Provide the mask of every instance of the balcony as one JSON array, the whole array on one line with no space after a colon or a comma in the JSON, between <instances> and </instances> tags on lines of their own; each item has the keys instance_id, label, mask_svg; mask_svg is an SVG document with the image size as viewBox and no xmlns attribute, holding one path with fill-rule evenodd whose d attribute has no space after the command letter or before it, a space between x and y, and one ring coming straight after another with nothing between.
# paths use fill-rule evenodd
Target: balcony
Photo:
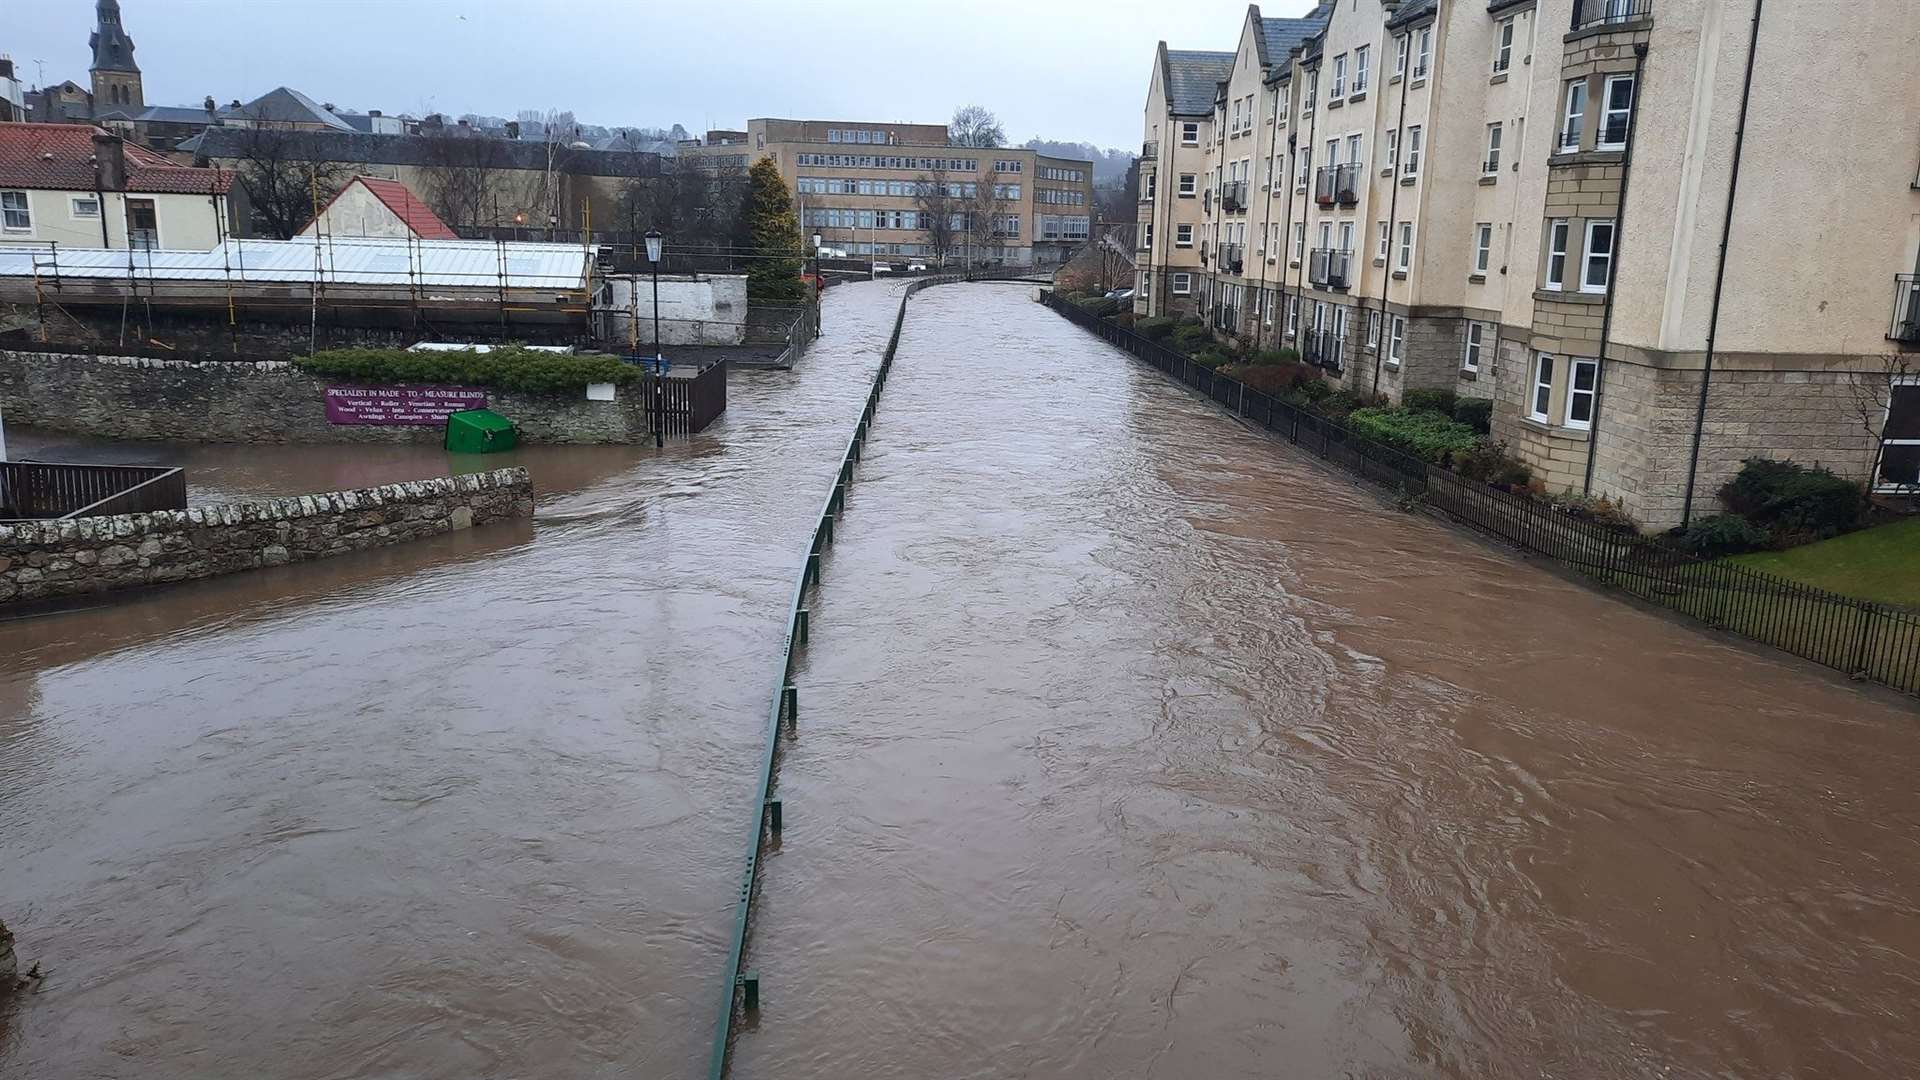
<instances>
[{"instance_id":1,"label":"balcony","mask_svg":"<svg viewBox=\"0 0 1920 1080\"><path fill-rule=\"evenodd\" d=\"M1571 30L1577 31L1596 26L1610 26L1650 20L1653 0L1573 0Z\"/></svg>"},{"instance_id":2,"label":"balcony","mask_svg":"<svg viewBox=\"0 0 1920 1080\"><path fill-rule=\"evenodd\" d=\"M1244 212L1247 207L1247 181L1231 181L1223 184L1221 188L1221 201L1223 212Z\"/></svg>"},{"instance_id":3,"label":"balcony","mask_svg":"<svg viewBox=\"0 0 1920 1080\"><path fill-rule=\"evenodd\" d=\"M1212 190L1209 188L1202 193L1203 214L1212 214Z\"/></svg>"},{"instance_id":4,"label":"balcony","mask_svg":"<svg viewBox=\"0 0 1920 1080\"><path fill-rule=\"evenodd\" d=\"M1893 321L1889 336L1893 340L1914 345L1920 345L1920 274L1903 274L1896 276Z\"/></svg>"},{"instance_id":5,"label":"balcony","mask_svg":"<svg viewBox=\"0 0 1920 1080\"><path fill-rule=\"evenodd\" d=\"M1219 266L1223 271L1236 274L1242 273L1244 268L1244 244L1222 244L1219 249Z\"/></svg>"},{"instance_id":6,"label":"balcony","mask_svg":"<svg viewBox=\"0 0 1920 1080\"><path fill-rule=\"evenodd\" d=\"M1556 155L1577 153L1581 150L1582 128L1574 127L1555 133L1552 153Z\"/></svg>"},{"instance_id":7,"label":"balcony","mask_svg":"<svg viewBox=\"0 0 1920 1080\"><path fill-rule=\"evenodd\" d=\"M1327 248L1315 248L1310 253L1308 269L1309 283L1317 288L1328 290L1344 290L1350 286L1350 273L1352 254L1350 250Z\"/></svg>"},{"instance_id":8,"label":"balcony","mask_svg":"<svg viewBox=\"0 0 1920 1080\"><path fill-rule=\"evenodd\" d=\"M1603 150L1624 150L1628 137L1630 116L1610 116L1603 121L1597 134L1597 148Z\"/></svg>"},{"instance_id":9,"label":"balcony","mask_svg":"<svg viewBox=\"0 0 1920 1080\"><path fill-rule=\"evenodd\" d=\"M1148 140L1143 142L1141 157L1144 160L1157 160L1159 145L1157 140Z\"/></svg>"},{"instance_id":10,"label":"balcony","mask_svg":"<svg viewBox=\"0 0 1920 1080\"><path fill-rule=\"evenodd\" d=\"M1325 368L1337 374L1343 367L1344 342L1329 330L1319 328L1308 331L1302 343L1301 354L1304 362Z\"/></svg>"},{"instance_id":11,"label":"balcony","mask_svg":"<svg viewBox=\"0 0 1920 1080\"><path fill-rule=\"evenodd\" d=\"M1337 166L1325 165L1317 168L1315 172L1314 195L1316 203L1322 206L1333 206L1336 200L1336 180Z\"/></svg>"},{"instance_id":12,"label":"balcony","mask_svg":"<svg viewBox=\"0 0 1920 1080\"><path fill-rule=\"evenodd\" d=\"M1358 161L1335 166L1335 199L1342 206L1352 206L1357 204L1362 178L1362 167Z\"/></svg>"}]
</instances>

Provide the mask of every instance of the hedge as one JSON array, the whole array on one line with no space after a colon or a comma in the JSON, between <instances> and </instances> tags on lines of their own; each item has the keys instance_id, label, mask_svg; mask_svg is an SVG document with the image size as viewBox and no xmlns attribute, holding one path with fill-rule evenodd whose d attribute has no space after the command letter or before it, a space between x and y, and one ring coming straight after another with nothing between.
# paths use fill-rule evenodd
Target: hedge
<instances>
[{"instance_id":1,"label":"hedge","mask_svg":"<svg viewBox=\"0 0 1920 1080\"><path fill-rule=\"evenodd\" d=\"M1792 461L1755 457L1746 459L1739 473L1718 491L1728 509L1774 534L1776 541L1790 542L1812 538L1828 538L1861 526L1868 504L1862 486L1818 466L1808 468Z\"/></svg>"},{"instance_id":2,"label":"hedge","mask_svg":"<svg viewBox=\"0 0 1920 1080\"><path fill-rule=\"evenodd\" d=\"M1451 456L1475 450L1480 444L1479 435L1470 428L1438 412L1400 408L1366 407L1353 410L1346 419L1347 426L1357 433L1432 463L1445 463Z\"/></svg>"},{"instance_id":3,"label":"hedge","mask_svg":"<svg viewBox=\"0 0 1920 1080\"><path fill-rule=\"evenodd\" d=\"M592 383L626 384L642 379L642 369L605 354L568 355L508 347L485 353L475 351L417 352L394 349L336 349L292 359L295 368L311 375L368 383L418 383L484 386L528 392L575 392Z\"/></svg>"}]
</instances>

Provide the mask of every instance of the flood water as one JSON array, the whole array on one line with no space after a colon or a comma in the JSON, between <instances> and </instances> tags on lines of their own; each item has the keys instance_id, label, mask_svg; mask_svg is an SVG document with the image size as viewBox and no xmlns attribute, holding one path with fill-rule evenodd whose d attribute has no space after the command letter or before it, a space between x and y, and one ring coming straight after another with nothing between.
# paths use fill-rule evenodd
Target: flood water
<instances>
[{"instance_id":1,"label":"flood water","mask_svg":"<svg viewBox=\"0 0 1920 1080\"><path fill-rule=\"evenodd\" d=\"M813 641L798 670L803 721L781 764L785 838L767 860L749 960L763 975L763 1011L736 1042L734 1077L1899 1077L1920 1057L1920 718L1906 702L1613 600L1381 498L1237 423L1033 303L1020 286L978 284L920 293L813 609ZM702 1072L786 594L892 316L896 285L831 291L824 336L794 373L735 376L726 421L680 447L527 456L542 496L534 523L149 594L112 608L0 624L0 912L51 978L0 1020L0 1077L678 1077ZM435 465L403 453L360 474ZM277 482L235 466L226 490Z\"/></svg>"}]
</instances>

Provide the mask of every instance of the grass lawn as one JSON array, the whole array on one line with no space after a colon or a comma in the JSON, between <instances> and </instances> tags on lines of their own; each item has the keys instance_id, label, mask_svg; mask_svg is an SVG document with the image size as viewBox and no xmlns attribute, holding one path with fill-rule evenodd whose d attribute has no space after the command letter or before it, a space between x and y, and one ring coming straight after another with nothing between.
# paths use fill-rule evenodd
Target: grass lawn
<instances>
[{"instance_id":1,"label":"grass lawn","mask_svg":"<svg viewBox=\"0 0 1920 1080\"><path fill-rule=\"evenodd\" d=\"M1728 561L1854 597L1920 609L1920 516L1784 551L1757 553L1735 557Z\"/></svg>"}]
</instances>

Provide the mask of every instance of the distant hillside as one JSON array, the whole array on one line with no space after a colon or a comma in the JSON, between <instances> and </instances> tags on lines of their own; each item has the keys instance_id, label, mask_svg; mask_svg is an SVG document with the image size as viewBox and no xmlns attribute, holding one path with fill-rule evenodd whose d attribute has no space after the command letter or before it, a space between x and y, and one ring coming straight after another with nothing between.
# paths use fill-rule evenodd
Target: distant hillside
<instances>
[{"instance_id":1,"label":"distant hillside","mask_svg":"<svg viewBox=\"0 0 1920 1080\"><path fill-rule=\"evenodd\" d=\"M1090 143L1037 139L1029 139L1022 147L1053 156L1091 160L1094 165L1094 182L1097 187L1122 183L1136 155L1128 151L1116 149L1103 150Z\"/></svg>"}]
</instances>

